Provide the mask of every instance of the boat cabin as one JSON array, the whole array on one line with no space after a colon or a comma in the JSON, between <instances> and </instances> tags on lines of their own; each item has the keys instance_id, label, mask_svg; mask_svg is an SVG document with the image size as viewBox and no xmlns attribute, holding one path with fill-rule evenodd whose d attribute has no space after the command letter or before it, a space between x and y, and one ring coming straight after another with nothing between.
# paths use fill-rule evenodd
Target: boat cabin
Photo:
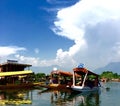
<instances>
[{"instance_id":1,"label":"boat cabin","mask_svg":"<svg viewBox=\"0 0 120 106\"><path fill-rule=\"evenodd\" d=\"M45 87L51 89L60 89L65 88L63 89L70 87L72 84L72 76L73 76L71 72L68 72L60 70L54 70L49 74L51 75L46 78L46 85L42 87Z\"/></svg>"},{"instance_id":2,"label":"boat cabin","mask_svg":"<svg viewBox=\"0 0 120 106\"><path fill-rule=\"evenodd\" d=\"M71 82L72 80L71 81L72 77L72 73L71 72L67 72L60 70L55 70L57 71L52 71L51 74L52 83L57 84L67 84Z\"/></svg>"}]
</instances>

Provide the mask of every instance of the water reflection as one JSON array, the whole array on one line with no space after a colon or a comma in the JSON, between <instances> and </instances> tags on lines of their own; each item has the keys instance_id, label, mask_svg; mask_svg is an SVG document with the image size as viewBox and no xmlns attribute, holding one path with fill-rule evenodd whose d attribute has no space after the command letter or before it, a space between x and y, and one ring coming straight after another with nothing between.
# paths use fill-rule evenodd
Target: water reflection
<instances>
[{"instance_id":1,"label":"water reflection","mask_svg":"<svg viewBox=\"0 0 120 106\"><path fill-rule=\"evenodd\" d=\"M43 105L52 106L100 106L99 93L100 92L82 93L74 92L70 90L63 90L62 88L62 91L58 90L43 90L37 89L39 90L12 90L0 91L0 106L9 106L13 105L28 106L28 105L31 106L39 106Z\"/></svg>"},{"instance_id":2,"label":"water reflection","mask_svg":"<svg viewBox=\"0 0 120 106\"><path fill-rule=\"evenodd\" d=\"M74 92L70 90L61 90L63 91L55 90L44 90L46 91L39 92L39 94L47 92L45 93L48 93L49 92L51 97L50 99L51 105L56 106L69 106L67 105L72 106L99 106L100 104L99 98L100 92L92 92L82 93Z\"/></svg>"},{"instance_id":3,"label":"water reflection","mask_svg":"<svg viewBox=\"0 0 120 106\"><path fill-rule=\"evenodd\" d=\"M78 95L76 95L73 99L75 103L73 104L76 104L78 106L99 106L100 105L99 98L99 93L97 92L91 92L87 93L82 93Z\"/></svg>"},{"instance_id":4,"label":"water reflection","mask_svg":"<svg viewBox=\"0 0 120 106\"><path fill-rule=\"evenodd\" d=\"M27 104L31 104L32 102L32 92L31 92L28 90L6 90L4 91L0 91L0 106L3 105L12 105Z\"/></svg>"},{"instance_id":5,"label":"water reflection","mask_svg":"<svg viewBox=\"0 0 120 106\"><path fill-rule=\"evenodd\" d=\"M101 88L100 92L91 92L83 93L73 92L70 90L63 90L63 88L60 92L60 90L46 90L38 88L39 89L33 89L25 90L27 89L14 90L10 90L0 91L0 106L35 106L70 106L118 106L120 102L119 100L120 96L120 91L119 93L120 87L120 83L116 82L111 82L104 85L104 88ZM108 87L111 89L106 89Z\"/></svg>"}]
</instances>

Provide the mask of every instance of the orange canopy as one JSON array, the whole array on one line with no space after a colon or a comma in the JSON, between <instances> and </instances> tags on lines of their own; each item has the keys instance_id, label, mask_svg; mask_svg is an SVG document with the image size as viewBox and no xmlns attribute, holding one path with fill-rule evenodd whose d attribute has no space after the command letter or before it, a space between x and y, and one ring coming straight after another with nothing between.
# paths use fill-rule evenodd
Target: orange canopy
<instances>
[{"instance_id":1,"label":"orange canopy","mask_svg":"<svg viewBox=\"0 0 120 106\"><path fill-rule=\"evenodd\" d=\"M58 74L64 76L72 76L72 74L73 73L60 70L56 70L58 71L52 71L51 74Z\"/></svg>"}]
</instances>

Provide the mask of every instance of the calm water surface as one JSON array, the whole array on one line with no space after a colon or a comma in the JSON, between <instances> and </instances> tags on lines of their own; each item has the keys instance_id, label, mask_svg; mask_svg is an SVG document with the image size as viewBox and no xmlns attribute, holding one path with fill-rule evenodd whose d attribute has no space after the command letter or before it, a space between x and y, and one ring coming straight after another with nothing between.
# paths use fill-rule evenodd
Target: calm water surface
<instances>
[{"instance_id":1,"label":"calm water surface","mask_svg":"<svg viewBox=\"0 0 120 106\"><path fill-rule=\"evenodd\" d=\"M110 83L103 84L103 86L99 92L79 93L72 92L69 90L58 91L56 90L52 91L43 89L25 90L14 90L0 91L0 106L120 106L120 83L118 82L108 82ZM106 87L108 87L111 89L106 89Z\"/></svg>"}]
</instances>

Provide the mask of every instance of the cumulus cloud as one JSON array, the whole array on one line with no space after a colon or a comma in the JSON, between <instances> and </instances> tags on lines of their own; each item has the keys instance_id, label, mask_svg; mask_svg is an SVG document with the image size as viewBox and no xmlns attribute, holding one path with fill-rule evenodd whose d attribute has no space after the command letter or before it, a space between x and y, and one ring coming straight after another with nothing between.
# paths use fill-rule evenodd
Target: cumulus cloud
<instances>
[{"instance_id":1,"label":"cumulus cloud","mask_svg":"<svg viewBox=\"0 0 120 106\"><path fill-rule=\"evenodd\" d=\"M22 51L27 50L23 47L11 46L0 46L0 57L8 56L14 54L15 54L19 51Z\"/></svg>"},{"instance_id":2,"label":"cumulus cloud","mask_svg":"<svg viewBox=\"0 0 120 106\"><path fill-rule=\"evenodd\" d=\"M120 7L120 1L118 0L84 0L80 1L74 5L66 8L60 9L57 14L56 20L54 23L55 27L52 29L57 35L62 36L74 41L74 46L70 47L68 51L64 51L60 48L57 52L56 60L61 60L61 64L63 61L63 66L65 62L66 63L70 62L70 58L75 63L83 62L88 64L89 67L94 68L98 66L106 64L111 61L115 61L119 60L115 57L119 57L120 55L119 53L120 49L118 45L115 44L119 42L120 42L120 33L119 29L120 25L120 13L119 15ZM116 51L112 49L117 47ZM117 54L117 56L114 55Z\"/></svg>"},{"instance_id":3,"label":"cumulus cloud","mask_svg":"<svg viewBox=\"0 0 120 106\"><path fill-rule=\"evenodd\" d=\"M15 57L19 62L24 63L32 64L33 66L40 67L44 67L51 66L57 63L56 62L55 60L41 60L41 59L37 57L25 56L18 54L16 54Z\"/></svg>"},{"instance_id":4,"label":"cumulus cloud","mask_svg":"<svg viewBox=\"0 0 120 106\"><path fill-rule=\"evenodd\" d=\"M19 62L24 63L31 64L35 66L38 66L39 60L40 62L39 58L31 57L27 57L22 55L16 54L15 57Z\"/></svg>"}]
</instances>

